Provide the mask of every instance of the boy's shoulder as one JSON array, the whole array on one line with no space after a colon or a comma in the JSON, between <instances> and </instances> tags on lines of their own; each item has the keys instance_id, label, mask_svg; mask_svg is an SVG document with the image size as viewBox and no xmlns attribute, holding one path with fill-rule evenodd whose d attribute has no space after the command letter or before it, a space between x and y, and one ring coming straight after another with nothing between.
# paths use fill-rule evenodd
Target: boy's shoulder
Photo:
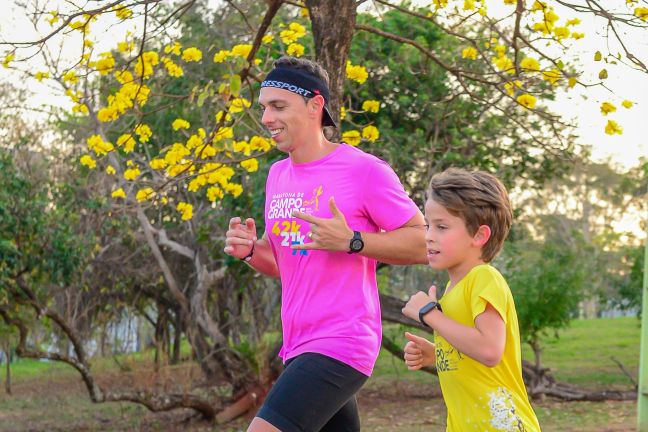
<instances>
[{"instance_id":1,"label":"boy's shoulder","mask_svg":"<svg viewBox=\"0 0 648 432\"><path fill-rule=\"evenodd\" d=\"M468 283L472 285L477 285L482 287L491 286L498 286L503 288L509 290L508 284L503 276L498 269L489 264L484 264L473 267L468 274Z\"/></svg>"}]
</instances>

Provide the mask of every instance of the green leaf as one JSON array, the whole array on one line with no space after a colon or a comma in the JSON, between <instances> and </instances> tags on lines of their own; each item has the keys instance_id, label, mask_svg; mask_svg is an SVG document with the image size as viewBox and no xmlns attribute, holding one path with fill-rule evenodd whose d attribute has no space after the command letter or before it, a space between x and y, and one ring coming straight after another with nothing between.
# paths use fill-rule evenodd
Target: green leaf
<instances>
[{"instance_id":1,"label":"green leaf","mask_svg":"<svg viewBox=\"0 0 648 432\"><path fill-rule=\"evenodd\" d=\"M597 61L601 61L602 57L602 55L600 51L597 51L594 56L594 60Z\"/></svg>"},{"instance_id":2,"label":"green leaf","mask_svg":"<svg viewBox=\"0 0 648 432\"><path fill-rule=\"evenodd\" d=\"M239 75L235 74L230 77L230 88L231 94L238 97L240 93L241 87L241 79Z\"/></svg>"},{"instance_id":3,"label":"green leaf","mask_svg":"<svg viewBox=\"0 0 648 432\"><path fill-rule=\"evenodd\" d=\"M203 91L202 91L198 97L197 101L197 105L198 107L202 107L206 98L209 96L209 93L207 89Z\"/></svg>"},{"instance_id":4,"label":"green leaf","mask_svg":"<svg viewBox=\"0 0 648 432\"><path fill-rule=\"evenodd\" d=\"M606 69L602 69L599 73L598 77L602 80L608 78L608 73Z\"/></svg>"}]
</instances>

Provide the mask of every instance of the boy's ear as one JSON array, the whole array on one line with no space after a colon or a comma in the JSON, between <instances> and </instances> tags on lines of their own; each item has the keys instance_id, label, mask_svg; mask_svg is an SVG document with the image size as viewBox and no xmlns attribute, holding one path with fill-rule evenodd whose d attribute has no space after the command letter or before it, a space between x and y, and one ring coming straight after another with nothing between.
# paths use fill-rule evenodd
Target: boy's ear
<instances>
[{"instance_id":1,"label":"boy's ear","mask_svg":"<svg viewBox=\"0 0 648 432\"><path fill-rule=\"evenodd\" d=\"M474 236L473 239L475 246L479 247L483 247L487 243L491 236L491 228L487 225L481 225Z\"/></svg>"}]
</instances>

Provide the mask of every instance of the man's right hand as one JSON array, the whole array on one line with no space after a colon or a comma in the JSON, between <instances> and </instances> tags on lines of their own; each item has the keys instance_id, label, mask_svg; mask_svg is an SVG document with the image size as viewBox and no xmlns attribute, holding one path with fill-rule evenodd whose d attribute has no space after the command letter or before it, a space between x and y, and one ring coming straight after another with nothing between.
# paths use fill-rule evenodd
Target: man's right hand
<instances>
[{"instance_id":1,"label":"man's right hand","mask_svg":"<svg viewBox=\"0 0 648 432\"><path fill-rule=\"evenodd\" d=\"M250 218L246 219L244 225L240 217L235 217L230 220L228 231L226 233L226 245L224 249L225 253L236 258L243 259L252 251L252 248L257 239L257 233L254 219Z\"/></svg>"},{"instance_id":2,"label":"man's right hand","mask_svg":"<svg viewBox=\"0 0 648 432\"><path fill-rule=\"evenodd\" d=\"M422 337L406 332L405 335L408 341L404 348L404 360L409 370L418 370L424 367L435 365L436 359L435 344Z\"/></svg>"}]
</instances>

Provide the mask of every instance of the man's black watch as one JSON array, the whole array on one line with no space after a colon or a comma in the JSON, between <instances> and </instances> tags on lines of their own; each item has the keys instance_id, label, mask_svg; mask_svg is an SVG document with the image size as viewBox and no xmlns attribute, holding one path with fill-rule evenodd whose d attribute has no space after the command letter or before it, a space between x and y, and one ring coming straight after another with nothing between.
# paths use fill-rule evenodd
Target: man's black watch
<instances>
[{"instance_id":1,"label":"man's black watch","mask_svg":"<svg viewBox=\"0 0 648 432\"><path fill-rule=\"evenodd\" d=\"M441 306L438 302L434 301L433 301L423 306L419 311L419 319L422 324L429 327L429 326L424 320L424 316L428 313L432 311L433 309L437 309L442 312L442 310Z\"/></svg>"},{"instance_id":2,"label":"man's black watch","mask_svg":"<svg viewBox=\"0 0 648 432\"><path fill-rule=\"evenodd\" d=\"M359 231L354 231L354 233L349 245L349 249L348 254L359 253L364 247L364 242Z\"/></svg>"}]
</instances>

